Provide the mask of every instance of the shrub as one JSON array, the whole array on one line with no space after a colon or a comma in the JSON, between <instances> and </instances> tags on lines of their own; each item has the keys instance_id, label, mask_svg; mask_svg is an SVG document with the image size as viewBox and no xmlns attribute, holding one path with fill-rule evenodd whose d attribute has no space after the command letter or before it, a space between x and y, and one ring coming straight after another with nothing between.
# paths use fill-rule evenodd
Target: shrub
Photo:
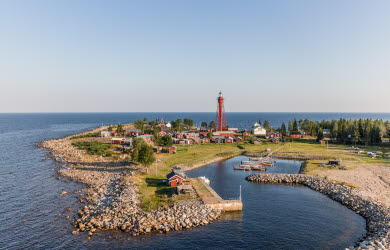
<instances>
[{"instance_id":1,"label":"shrub","mask_svg":"<svg viewBox=\"0 0 390 250\"><path fill-rule=\"evenodd\" d=\"M85 150L90 154L94 155L98 155L111 157L113 154L114 153L108 150L109 148L110 150L111 146L110 144L106 144L99 142L95 142L97 141L93 142L76 142L72 143L72 145L80 149Z\"/></svg>"},{"instance_id":2,"label":"shrub","mask_svg":"<svg viewBox=\"0 0 390 250\"><path fill-rule=\"evenodd\" d=\"M98 137L100 136L100 132L96 132L92 133L88 133L74 136L71 137L71 139L87 138L90 137Z\"/></svg>"}]
</instances>

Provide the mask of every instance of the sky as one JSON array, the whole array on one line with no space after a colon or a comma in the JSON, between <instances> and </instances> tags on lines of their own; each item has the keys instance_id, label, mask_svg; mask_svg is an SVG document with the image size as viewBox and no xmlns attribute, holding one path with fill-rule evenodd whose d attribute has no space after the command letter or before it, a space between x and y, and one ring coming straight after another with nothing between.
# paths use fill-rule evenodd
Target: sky
<instances>
[{"instance_id":1,"label":"sky","mask_svg":"<svg viewBox=\"0 0 390 250\"><path fill-rule=\"evenodd\" d=\"M309 0L247 0L243 1L215 0L174 0L82 1L77 0L35 1L3 0L0 5L0 113L15 112L215 112L218 92L222 91L226 100L225 109L231 112L390 112L390 0L329 0L325 1Z\"/></svg>"}]
</instances>

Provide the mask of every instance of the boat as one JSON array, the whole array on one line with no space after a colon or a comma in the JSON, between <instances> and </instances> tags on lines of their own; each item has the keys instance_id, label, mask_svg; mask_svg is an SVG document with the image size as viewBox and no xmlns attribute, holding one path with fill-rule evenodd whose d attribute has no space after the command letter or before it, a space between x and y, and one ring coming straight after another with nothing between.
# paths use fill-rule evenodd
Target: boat
<instances>
[{"instance_id":1,"label":"boat","mask_svg":"<svg viewBox=\"0 0 390 250\"><path fill-rule=\"evenodd\" d=\"M203 176L202 176L198 178L202 179L205 183L208 183L206 184L210 185L210 181L207 177Z\"/></svg>"},{"instance_id":2,"label":"boat","mask_svg":"<svg viewBox=\"0 0 390 250\"><path fill-rule=\"evenodd\" d=\"M251 160L249 161L261 161L262 159L263 158L253 157L249 159Z\"/></svg>"},{"instance_id":3,"label":"boat","mask_svg":"<svg viewBox=\"0 0 390 250\"><path fill-rule=\"evenodd\" d=\"M261 164L265 166L273 166L273 165L272 161L262 161Z\"/></svg>"},{"instance_id":4,"label":"boat","mask_svg":"<svg viewBox=\"0 0 390 250\"><path fill-rule=\"evenodd\" d=\"M245 170L246 167L244 166L236 166L232 168L235 170Z\"/></svg>"},{"instance_id":5,"label":"boat","mask_svg":"<svg viewBox=\"0 0 390 250\"><path fill-rule=\"evenodd\" d=\"M260 166L262 165L258 166L255 166L250 169L254 170L261 171L265 171L268 169L264 166Z\"/></svg>"}]
</instances>

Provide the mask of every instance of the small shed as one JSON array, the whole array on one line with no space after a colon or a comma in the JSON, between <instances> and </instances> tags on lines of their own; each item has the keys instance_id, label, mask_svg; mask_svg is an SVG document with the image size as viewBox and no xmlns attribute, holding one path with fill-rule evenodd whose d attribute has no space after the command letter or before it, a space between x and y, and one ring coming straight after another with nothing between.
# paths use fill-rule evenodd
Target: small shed
<instances>
[{"instance_id":1,"label":"small shed","mask_svg":"<svg viewBox=\"0 0 390 250\"><path fill-rule=\"evenodd\" d=\"M185 182L187 178L184 172L180 170L172 170L172 172L166 175L167 181L169 185L169 186L174 187L182 185L184 185Z\"/></svg>"}]
</instances>

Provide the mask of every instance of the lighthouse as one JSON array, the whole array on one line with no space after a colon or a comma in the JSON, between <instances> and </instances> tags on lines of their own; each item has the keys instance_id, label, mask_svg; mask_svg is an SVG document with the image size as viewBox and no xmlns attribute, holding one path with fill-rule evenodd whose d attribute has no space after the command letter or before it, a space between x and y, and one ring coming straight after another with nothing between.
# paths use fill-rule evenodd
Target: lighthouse
<instances>
[{"instance_id":1,"label":"lighthouse","mask_svg":"<svg viewBox=\"0 0 390 250\"><path fill-rule=\"evenodd\" d=\"M221 91L220 93L219 91L219 95L217 99L217 105L216 124L216 130L219 131L223 131L227 127L225 115L224 106L224 98Z\"/></svg>"}]
</instances>

